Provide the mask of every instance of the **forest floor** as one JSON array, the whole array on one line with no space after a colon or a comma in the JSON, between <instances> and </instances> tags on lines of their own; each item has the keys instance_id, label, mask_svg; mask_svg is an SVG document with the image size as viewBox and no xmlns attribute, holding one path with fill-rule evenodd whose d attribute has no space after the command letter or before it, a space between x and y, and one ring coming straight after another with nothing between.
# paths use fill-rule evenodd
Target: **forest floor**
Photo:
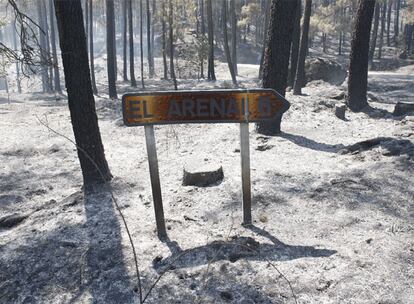
<instances>
[{"instance_id":1,"label":"forest floor","mask_svg":"<svg viewBox=\"0 0 414 304\"><path fill-rule=\"evenodd\" d=\"M113 101L103 95L96 98L100 126L108 162L114 178L110 186L83 194L82 181L75 147L68 140L46 128L40 121L69 138L73 138L66 98L39 93L11 94L10 105L3 91L0 96L0 219L13 214L16 222L0 229L0 303L139 303L139 293L132 251L123 222L111 199L112 191L124 216L136 248L143 293L147 293L159 275L169 268L146 299L145 303L412 303L414 296L414 116L393 117L393 105L399 100L414 101L414 65L392 72L370 72L371 108L361 113L346 113L346 120L340 120L334 114L335 105L340 105L345 101L334 99L345 89L319 81L309 83L302 96L286 95L292 106L283 119L283 134L275 137L260 136L250 127L251 167L254 226L242 227L239 128L237 124L213 124L162 126L155 127L165 214L169 239L161 243L156 234L143 127L127 128L122 125L120 100ZM208 187L181 186L183 165L193 160L223 165L224 179L220 184ZM228 87L230 82L225 63L218 63L218 82L179 80L180 89ZM241 87L258 87L256 65L239 65ZM379 144L365 151L344 152L350 144L377 137L384 138ZM155 80L147 82L147 90L171 88L171 82ZM103 62L97 61L99 89L105 93ZM131 89L120 83L120 94Z\"/></svg>"}]
</instances>

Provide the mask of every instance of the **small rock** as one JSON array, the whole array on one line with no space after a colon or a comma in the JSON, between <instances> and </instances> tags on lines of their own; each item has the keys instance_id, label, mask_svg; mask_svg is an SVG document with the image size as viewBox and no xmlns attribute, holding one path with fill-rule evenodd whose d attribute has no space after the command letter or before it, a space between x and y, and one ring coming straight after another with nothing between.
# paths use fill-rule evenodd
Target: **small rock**
<instances>
[{"instance_id":1,"label":"small rock","mask_svg":"<svg viewBox=\"0 0 414 304\"><path fill-rule=\"evenodd\" d=\"M240 153L240 149L239 148L235 148L234 151L234 153Z\"/></svg>"},{"instance_id":2,"label":"small rock","mask_svg":"<svg viewBox=\"0 0 414 304\"><path fill-rule=\"evenodd\" d=\"M261 144L263 145L258 145L256 148L257 151L264 151L272 149L274 146L275 145L267 144Z\"/></svg>"},{"instance_id":3,"label":"small rock","mask_svg":"<svg viewBox=\"0 0 414 304\"><path fill-rule=\"evenodd\" d=\"M194 283L191 283L189 287L191 290L195 290L197 287L196 283L192 282Z\"/></svg>"},{"instance_id":4,"label":"small rock","mask_svg":"<svg viewBox=\"0 0 414 304\"><path fill-rule=\"evenodd\" d=\"M346 96L345 92L342 92L338 94L330 97L331 99L338 100L343 100L347 97Z\"/></svg>"},{"instance_id":5,"label":"small rock","mask_svg":"<svg viewBox=\"0 0 414 304\"><path fill-rule=\"evenodd\" d=\"M161 255L157 255L153 260L153 265L155 265L161 262L163 258L163 256Z\"/></svg>"},{"instance_id":6,"label":"small rock","mask_svg":"<svg viewBox=\"0 0 414 304\"><path fill-rule=\"evenodd\" d=\"M227 291L222 291L220 292L220 296L223 300L227 301L231 301L233 298L233 296L231 292Z\"/></svg>"},{"instance_id":7,"label":"small rock","mask_svg":"<svg viewBox=\"0 0 414 304\"><path fill-rule=\"evenodd\" d=\"M366 241L367 244L370 244L373 240L373 238L368 238Z\"/></svg>"},{"instance_id":8,"label":"small rock","mask_svg":"<svg viewBox=\"0 0 414 304\"><path fill-rule=\"evenodd\" d=\"M186 215L184 215L184 219L188 221L196 221L196 220Z\"/></svg>"}]
</instances>

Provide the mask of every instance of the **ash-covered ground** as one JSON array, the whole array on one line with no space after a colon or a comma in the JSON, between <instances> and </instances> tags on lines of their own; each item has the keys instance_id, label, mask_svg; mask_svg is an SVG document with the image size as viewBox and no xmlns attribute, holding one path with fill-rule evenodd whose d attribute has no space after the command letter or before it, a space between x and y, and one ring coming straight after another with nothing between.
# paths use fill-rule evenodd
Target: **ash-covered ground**
<instances>
[{"instance_id":1,"label":"ash-covered ground","mask_svg":"<svg viewBox=\"0 0 414 304\"><path fill-rule=\"evenodd\" d=\"M0 217L3 222L0 231L0 303L139 303L139 291L132 251L125 227L111 197L112 192L124 216L136 248L143 296L154 286L145 303L413 303L414 295L414 116L396 117L391 114L397 101L413 101L414 66L409 66L393 72L374 72L370 74L370 109L358 114L347 112L345 121L334 116L335 107L344 104L344 88L319 81L308 84L302 96L286 95L292 106L284 116L281 136L271 137L259 135L250 127L253 210L254 226L242 227L239 126L235 124L212 124L163 126L155 127L165 214L169 239L161 243L156 236L154 216L143 127L129 128L122 125L120 100L110 100L102 93L96 100L99 122L108 161L114 178L111 185L83 193L81 175L75 147L68 140L46 128L39 120L57 132L73 139L66 97L36 93L19 95L11 93L9 105L3 91L0 96ZM183 167L189 160L223 165L224 181L209 187L182 186ZM225 63L217 66L219 82L179 80L179 89L231 87ZM240 87L257 88L257 65L239 65ZM104 61L97 61L99 90L106 92ZM171 82L150 80L146 90L172 89ZM351 145L379 137L373 144ZM132 90L127 85L120 83L120 93Z\"/></svg>"}]
</instances>

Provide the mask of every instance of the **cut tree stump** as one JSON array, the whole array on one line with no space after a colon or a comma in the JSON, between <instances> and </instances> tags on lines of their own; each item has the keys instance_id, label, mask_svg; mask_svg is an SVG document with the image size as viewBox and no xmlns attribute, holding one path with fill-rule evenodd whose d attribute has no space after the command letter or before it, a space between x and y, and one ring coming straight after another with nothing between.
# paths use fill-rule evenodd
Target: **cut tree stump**
<instances>
[{"instance_id":1,"label":"cut tree stump","mask_svg":"<svg viewBox=\"0 0 414 304\"><path fill-rule=\"evenodd\" d=\"M199 186L203 187L216 184L222 181L224 177L223 169L221 165L213 164L206 162L197 162L193 161L193 162L188 163L184 166L183 173L183 178L182 185L187 186L193 185L194 186Z\"/></svg>"},{"instance_id":2,"label":"cut tree stump","mask_svg":"<svg viewBox=\"0 0 414 304\"><path fill-rule=\"evenodd\" d=\"M344 106L336 106L335 109L335 116L340 119L342 120L346 120L345 114L346 110L346 106L342 105Z\"/></svg>"},{"instance_id":3,"label":"cut tree stump","mask_svg":"<svg viewBox=\"0 0 414 304\"><path fill-rule=\"evenodd\" d=\"M414 112L414 103L408 103L398 102L395 106L393 114L395 116L402 116L411 112Z\"/></svg>"}]
</instances>

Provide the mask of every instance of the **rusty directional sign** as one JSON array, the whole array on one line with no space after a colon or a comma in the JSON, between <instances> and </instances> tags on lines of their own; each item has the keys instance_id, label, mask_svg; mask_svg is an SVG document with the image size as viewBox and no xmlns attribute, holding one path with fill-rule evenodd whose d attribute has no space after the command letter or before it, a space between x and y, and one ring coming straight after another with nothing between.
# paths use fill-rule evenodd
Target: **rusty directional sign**
<instances>
[{"instance_id":1,"label":"rusty directional sign","mask_svg":"<svg viewBox=\"0 0 414 304\"><path fill-rule=\"evenodd\" d=\"M258 122L272 119L288 110L290 105L285 98L272 89L255 89L251 90L221 90L199 91L173 91L129 93L122 96L123 119L126 126L144 126L154 208L158 236L164 240L167 236L164 216L155 137L153 124L202 123L240 123L240 145L243 206L243 224L248 225L252 224L251 202L250 158L249 145L249 122Z\"/></svg>"},{"instance_id":2,"label":"rusty directional sign","mask_svg":"<svg viewBox=\"0 0 414 304\"><path fill-rule=\"evenodd\" d=\"M130 126L136 126L160 124L197 123L227 123L258 122L272 119L277 115L287 111L289 107L289 102L282 96L272 89L254 89L250 90L221 90L199 91L171 91L131 93L123 95L122 99L123 117L125 125Z\"/></svg>"}]
</instances>

